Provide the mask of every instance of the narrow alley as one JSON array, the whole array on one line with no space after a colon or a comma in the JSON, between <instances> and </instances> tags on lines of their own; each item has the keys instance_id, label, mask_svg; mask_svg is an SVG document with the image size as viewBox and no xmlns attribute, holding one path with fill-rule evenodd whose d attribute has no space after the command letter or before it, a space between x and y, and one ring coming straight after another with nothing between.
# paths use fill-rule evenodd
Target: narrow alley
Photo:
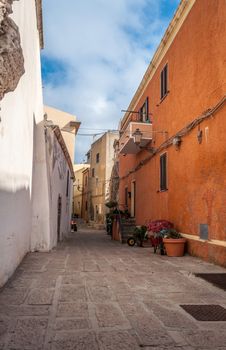
<instances>
[{"instance_id":1,"label":"narrow alley","mask_svg":"<svg viewBox=\"0 0 226 350\"><path fill-rule=\"evenodd\" d=\"M56 249L48 253L29 253L0 293L0 349L36 350L41 349L63 350L78 349L89 350L102 349L114 350L151 349L162 350L179 349L183 350L198 349L226 349L226 322L198 321L187 313L180 305L188 304L215 305L226 307L226 292L195 276L194 273L209 272L225 272L225 269L189 256L181 258L171 258L154 253L152 248L129 247L113 241L104 231L91 230L84 227L71 234L70 238L60 243Z\"/></svg>"}]
</instances>

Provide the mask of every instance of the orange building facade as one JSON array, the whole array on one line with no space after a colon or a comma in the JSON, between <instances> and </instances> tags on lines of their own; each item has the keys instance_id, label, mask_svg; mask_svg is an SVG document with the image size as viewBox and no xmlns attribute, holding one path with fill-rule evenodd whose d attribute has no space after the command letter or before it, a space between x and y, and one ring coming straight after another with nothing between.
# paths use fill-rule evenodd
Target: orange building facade
<instances>
[{"instance_id":1,"label":"orange building facade","mask_svg":"<svg viewBox=\"0 0 226 350\"><path fill-rule=\"evenodd\" d=\"M177 11L166 32L120 124L119 157L119 174L120 178L119 201L121 209L128 209L136 219L136 224L141 225L151 220L166 219L174 223L175 227L187 238L189 253L226 266L226 108L225 104L226 72L226 4L225 0L185 0L180 3Z\"/></svg>"}]
</instances>

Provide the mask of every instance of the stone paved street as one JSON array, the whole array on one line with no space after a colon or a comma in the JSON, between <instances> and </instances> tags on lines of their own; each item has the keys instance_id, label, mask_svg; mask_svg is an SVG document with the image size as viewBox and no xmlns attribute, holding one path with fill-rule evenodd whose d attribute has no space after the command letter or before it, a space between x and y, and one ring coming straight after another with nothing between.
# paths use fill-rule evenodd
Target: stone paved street
<instances>
[{"instance_id":1,"label":"stone paved street","mask_svg":"<svg viewBox=\"0 0 226 350\"><path fill-rule=\"evenodd\" d=\"M72 234L68 240L60 244L57 249L49 253L38 253L28 254L10 281L0 293L0 350L11 349L25 350L29 349L62 350L66 349L93 350L120 350L151 349L210 350L226 349L226 322L201 322L194 319L181 308L179 304L216 304L226 307L226 292L194 276L192 272L226 272L223 268L206 263L193 257L171 258L153 253L153 248L130 247L110 240L104 231L89 230L84 228Z\"/></svg>"}]
</instances>

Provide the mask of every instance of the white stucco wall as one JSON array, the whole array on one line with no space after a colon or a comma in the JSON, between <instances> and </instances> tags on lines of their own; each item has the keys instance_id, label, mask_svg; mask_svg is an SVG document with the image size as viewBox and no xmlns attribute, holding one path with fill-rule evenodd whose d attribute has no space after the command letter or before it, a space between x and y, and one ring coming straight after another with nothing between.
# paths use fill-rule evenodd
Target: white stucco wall
<instances>
[{"instance_id":1,"label":"white stucco wall","mask_svg":"<svg viewBox=\"0 0 226 350\"><path fill-rule=\"evenodd\" d=\"M44 121L40 121L34 128L34 141L33 164L32 194L32 219L31 236L31 240L30 251L47 251L51 249L50 240L50 202L49 195L48 176L46 154L46 146L44 132Z\"/></svg>"},{"instance_id":2,"label":"white stucco wall","mask_svg":"<svg viewBox=\"0 0 226 350\"><path fill-rule=\"evenodd\" d=\"M32 183L33 179L32 175L33 171L33 136L35 132L34 125L39 125L43 118L42 91L40 69L40 56L39 39L36 21L36 15L35 0L21 0L13 2L13 13L11 16L19 28L21 38L21 42L25 63L25 73L21 78L15 91L6 94L0 103L1 109L0 113L1 117L0 128L0 287L9 278L24 256L30 249L32 225ZM43 133L39 132L39 144L43 145ZM43 199L42 207L46 208L47 203ZM44 227L47 221L42 218ZM37 231L41 231L39 226Z\"/></svg>"},{"instance_id":3,"label":"white stucco wall","mask_svg":"<svg viewBox=\"0 0 226 350\"><path fill-rule=\"evenodd\" d=\"M61 205L60 229L60 234L59 239L61 240L69 234L70 230L70 223L72 203L72 199L73 181L71 178L71 172L62 149L54 133L51 128L47 128L46 131L47 148L46 149L47 155L48 173L49 183L50 205L50 221L51 225L50 242L50 248L57 246L57 238L58 212L58 201L59 195L61 198L62 207ZM66 195L67 189L67 174L69 174L68 192L68 196Z\"/></svg>"}]
</instances>

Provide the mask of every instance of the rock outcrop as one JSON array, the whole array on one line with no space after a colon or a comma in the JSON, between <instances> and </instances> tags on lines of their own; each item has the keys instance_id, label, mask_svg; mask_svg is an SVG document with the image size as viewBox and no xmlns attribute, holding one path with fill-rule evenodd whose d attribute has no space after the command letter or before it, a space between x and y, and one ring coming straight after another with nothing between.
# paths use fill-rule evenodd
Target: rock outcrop
<instances>
[{"instance_id":1,"label":"rock outcrop","mask_svg":"<svg viewBox=\"0 0 226 350\"><path fill-rule=\"evenodd\" d=\"M24 66L24 59L20 41L19 27L15 23L9 16L12 12L12 4L14 0L0 0L0 100L3 98L5 93L12 91L14 91L21 77L25 73Z\"/></svg>"}]
</instances>

